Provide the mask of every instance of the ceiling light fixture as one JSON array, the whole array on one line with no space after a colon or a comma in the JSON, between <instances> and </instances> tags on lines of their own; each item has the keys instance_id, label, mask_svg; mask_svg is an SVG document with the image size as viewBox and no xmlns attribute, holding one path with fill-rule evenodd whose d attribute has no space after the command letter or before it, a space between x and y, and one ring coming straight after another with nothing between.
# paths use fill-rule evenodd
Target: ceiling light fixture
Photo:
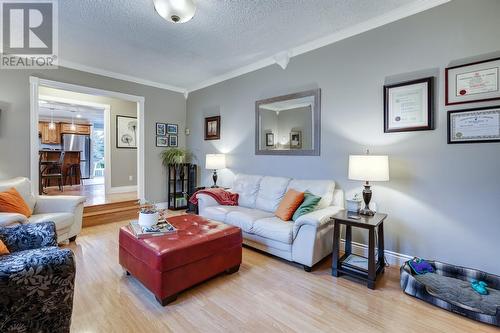
<instances>
[{"instance_id":1,"label":"ceiling light fixture","mask_svg":"<svg viewBox=\"0 0 500 333\"><path fill-rule=\"evenodd\" d=\"M194 0L153 0L155 9L162 18L173 23L184 23L192 19L196 11L196 5Z\"/></svg>"},{"instance_id":2,"label":"ceiling light fixture","mask_svg":"<svg viewBox=\"0 0 500 333\"><path fill-rule=\"evenodd\" d=\"M72 122L70 128L71 131L76 131L76 126L74 122L74 115L75 111L71 111L72 113Z\"/></svg>"},{"instance_id":3,"label":"ceiling light fixture","mask_svg":"<svg viewBox=\"0 0 500 333\"><path fill-rule=\"evenodd\" d=\"M49 122L48 129L51 130L55 130L56 128L56 126L53 119L53 114L54 108L49 109L51 110L51 121Z\"/></svg>"}]
</instances>

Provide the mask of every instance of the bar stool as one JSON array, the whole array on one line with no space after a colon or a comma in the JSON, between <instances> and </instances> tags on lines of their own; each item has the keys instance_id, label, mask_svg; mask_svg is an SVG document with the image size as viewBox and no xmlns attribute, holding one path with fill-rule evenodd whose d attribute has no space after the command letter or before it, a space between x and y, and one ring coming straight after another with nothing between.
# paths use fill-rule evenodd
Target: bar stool
<instances>
[{"instance_id":1,"label":"bar stool","mask_svg":"<svg viewBox=\"0 0 500 333\"><path fill-rule=\"evenodd\" d=\"M77 181L78 180L79 180L78 184L81 184L81 173L80 164L78 163L73 163L68 166L66 173L65 181L66 185L69 178L69 183L71 187L73 185L73 181L74 181L76 185Z\"/></svg>"},{"instance_id":2,"label":"bar stool","mask_svg":"<svg viewBox=\"0 0 500 333\"><path fill-rule=\"evenodd\" d=\"M42 155L40 155L40 161L39 159L40 169L40 176L42 191L43 193L43 187L48 187L51 179L57 179L59 189L62 193L63 189L63 177L62 166L64 161L64 157L65 153L61 152L58 161L42 161ZM44 183L45 180L45 185Z\"/></svg>"}]
</instances>

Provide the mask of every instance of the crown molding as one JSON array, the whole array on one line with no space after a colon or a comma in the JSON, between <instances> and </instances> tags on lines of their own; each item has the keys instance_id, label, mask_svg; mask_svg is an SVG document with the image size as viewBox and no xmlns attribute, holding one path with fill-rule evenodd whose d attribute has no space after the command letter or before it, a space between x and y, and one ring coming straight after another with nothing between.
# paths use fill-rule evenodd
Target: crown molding
<instances>
[{"instance_id":1,"label":"crown molding","mask_svg":"<svg viewBox=\"0 0 500 333\"><path fill-rule=\"evenodd\" d=\"M187 89L188 92L192 92L257 70L271 65L278 64L284 69L287 67L283 65L280 55L285 54L288 56L286 64L288 64L289 59L295 56L306 53L362 33L419 13L452 1L450 0L418 0L414 2L391 11L387 13L338 31L334 33L288 50L284 50L272 56L212 78L195 85Z\"/></svg>"},{"instance_id":2,"label":"crown molding","mask_svg":"<svg viewBox=\"0 0 500 333\"><path fill-rule=\"evenodd\" d=\"M187 89L171 85L160 83L137 77L110 71L73 62L62 59L59 59L59 66L67 68L81 71L112 78L125 81L132 82L139 84L158 88L172 91L177 92L184 94L187 93Z\"/></svg>"}]
</instances>

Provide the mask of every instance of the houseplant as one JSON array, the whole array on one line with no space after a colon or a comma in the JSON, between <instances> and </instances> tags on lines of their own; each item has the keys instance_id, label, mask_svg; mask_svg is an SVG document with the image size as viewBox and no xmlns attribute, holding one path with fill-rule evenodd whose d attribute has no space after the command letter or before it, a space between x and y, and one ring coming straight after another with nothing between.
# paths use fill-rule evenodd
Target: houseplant
<instances>
[{"instance_id":1,"label":"houseplant","mask_svg":"<svg viewBox=\"0 0 500 333\"><path fill-rule=\"evenodd\" d=\"M191 156L190 152L186 149L180 148L168 148L161 152L160 157L161 155L162 162L165 167L168 167L169 165L173 165L177 166L181 164L186 163L190 160Z\"/></svg>"},{"instance_id":2,"label":"houseplant","mask_svg":"<svg viewBox=\"0 0 500 333\"><path fill-rule=\"evenodd\" d=\"M150 227L157 224L159 219L159 212L156 206L156 204L146 201L139 201L140 208L139 215L138 224L142 227Z\"/></svg>"}]
</instances>

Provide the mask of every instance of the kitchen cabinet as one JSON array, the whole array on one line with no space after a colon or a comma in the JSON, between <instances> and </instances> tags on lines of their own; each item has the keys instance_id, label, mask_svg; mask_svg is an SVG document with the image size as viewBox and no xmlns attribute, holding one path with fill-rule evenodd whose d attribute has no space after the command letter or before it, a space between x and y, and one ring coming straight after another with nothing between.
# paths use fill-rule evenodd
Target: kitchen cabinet
<instances>
[{"instance_id":1,"label":"kitchen cabinet","mask_svg":"<svg viewBox=\"0 0 500 333\"><path fill-rule=\"evenodd\" d=\"M61 133L64 134L73 134L90 135L90 125L79 124L75 124L75 129L71 129L71 124L67 123L61 123Z\"/></svg>"},{"instance_id":2,"label":"kitchen cabinet","mask_svg":"<svg viewBox=\"0 0 500 333\"><path fill-rule=\"evenodd\" d=\"M56 123L55 124L55 128L53 129L49 129L49 123L47 122L39 122L38 127L41 138L41 143L44 144L61 144L61 129L60 124Z\"/></svg>"}]
</instances>

